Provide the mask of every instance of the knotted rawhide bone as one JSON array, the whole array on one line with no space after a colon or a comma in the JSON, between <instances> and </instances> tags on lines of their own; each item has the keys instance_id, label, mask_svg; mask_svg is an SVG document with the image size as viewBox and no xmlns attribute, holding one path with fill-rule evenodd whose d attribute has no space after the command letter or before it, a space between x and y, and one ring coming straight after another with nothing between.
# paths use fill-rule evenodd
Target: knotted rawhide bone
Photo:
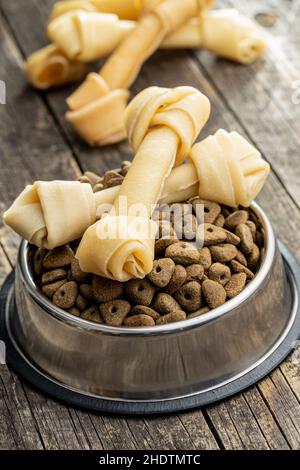
<instances>
[{"instance_id":1,"label":"knotted rawhide bone","mask_svg":"<svg viewBox=\"0 0 300 470\"><path fill-rule=\"evenodd\" d=\"M47 182L37 181L33 185L29 185L25 188L12 205L4 214L4 222L20 235L31 243L37 246L51 249L64 244L81 237L86 228L95 222L96 214L96 201L91 186L77 181L57 181Z\"/></svg>"},{"instance_id":2,"label":"knotted rawhide bone","mask_svg":"<svg viewBox=\"0 0 300 470\"><path fill-rule=\"evenodd\" d=\"M190 154L190 157L194 164L197 171L199 182L199 194L202 198L215 201L231 206L241 205L246 207L250 205L253 200L262 188L269 173L270 169L269 164L261 158L261 154L245 139L236 132L232 132L228 133L221 129L216 132L215 135L208 137L194 146Z\"/></svg>"},{"instance_id":3,"label":"knotted rawhide bone","mask_svg":"<svg viewBox=\"0 0 300 470\"><path fill-rule=\"evenodd\" d=\"M137 20L141 15L155 6L165 0L68 0L66 1L60 1L54 4L50 17L50 21L66 13L66 12L78 10L99 12L104 13L115 13L120 19L129 20Z\"/></svg>"},{"instance_id":4,"label":"knotted rawhide bone","mask_svg":"<svg viewBox=\"0 0 300 470\"><path fill-rule=\"evenodd\" d=\"M265 51L265 40L260 30L252 20L239 14L236 9L223 9L225 10L207 11L203 12L199 17L191 19L177 30L163 40L160 48L187 48L194 49L202 47L207 49L218 56L233 60L242 63L251 63ZM50 22L48 26L48 36L63 52L68 58L88 62L95 61L113 52L122 39L130 33L136 26L136 22L132 21L121 20L115 15L81 11L76 10L64 15Z\"/></svg>"},{"instance_id":5,"label":"knotted rawhide bone","mask_svg":"<svg viewBox=\"0 0 300 470\"><path fill-rule=\"evenodd\" d=\"M63 85L64 84L82 79L86 71L86 65L83 63L76 60L71 60L61 51L57 45L51 44L39 50L31 55L27 60L25 64L25 70L29 82L35 87L41 89L46 89L51 87Z\"/></svg>"},{"instance_id":6,"label":"knotted rawhide bone","mask_svg":"<svg viewBox=\"0 0 300 470\"><path fill-rule=\"evenodd\" d=\"M213 135L194 145L190 153L192 161L178 166L172 170L166 180L159 200L159 204L181 202L196 196L234 207L241 205L248 207L262 189L270 170L269 164L263 160L259 151L243 137L236 132L230 132L220 129ZM100 191L97 195L97 200L96 204L99 211L102 205L104 211L107 205L112 204L119 193L121 186L116 186Z\"/></svg>"},{"instance_id":7,"label":"knotted rawhide bone","mask_svg":"<svg viewBox=\"0 0 300 470\"><path fill-rule=\"evenodd\" d=\"M65 14L51 21L48 26L47 33L50 40L53 41L68 58L72 60L76 59L82 62L92 62L108 55L117 47L123 38L129 34L135 27L136 23L132 21L124 20L119 20L118 16L113 14L107 14L77 10Z\"/></svg>"},{"instance_id":8,"label":"knotted rawhide bone","mask_svg":"<svg viewBox=\"0 0 300 470\"><path fill-rule=\"evenodd\" d=\"M124 113L128 97L128 88L134 81L141 67L146 60L159 46L164 38L183 24L192 17L200 13L206 0L167 0L157 6L150 12L144 15L138 22L136 27L120 44L102 68L99 74L90 73L84 83L67 100L70 110L66 116L68 120L85 140L92 145L102 145L117 142L125 138L126 134L124 123Z\"/></svg>"},{"instance_id":9,"label":"knotted rawhide bone","mask_svg":"<svg viewBox=\"0 0 300 470\"><path fill-rule=\"evenodd\" d=\"M154 237L157 227L151 219L151 215L163 189L163 185L173 166L182 162L208 118L210 111L209 100L196 89L189 87L179 87L172 90L152 86L139 94L129 105L124 116L130 144L136 153L131 166L121 186L110 213L98 221L85 232L76 253L82 270L120 281L126 281L132 278L142 278L152 270L154 256Z\"/></svg>"},{"instance_id":10,"label":"knotted rawhide bone","mask_svg":"<svg viewBox=\"0 0 300 470\"><path fill-rule=\"evenodd\" d=\"M225 9L223 10L204 11L198 18L194 18L185 24L178 30L174 33L166 38L163 44L164 48L202 48L206 49L220 57L232 60L244 64L249 64L255 61L265 51L266 43L262 33L253 20L242 15L235 9Z\"/></svg>"},{"instance_id":11,"label":"knotted rawhide bone","mask_svg":"<svg viewBox=\"0 0 300 470\"><path fill-rule=\"evenodd\" d=\"M237 133L219 130L216 134L195 145L191 149L192 162L182 164L173 169L166 179L158 203L173 203L186 201L190 198L198 196L234 207L240 205L249 206L261 190L269 173L269 165L262 158L259 152L243 137ZM110 209L120 192L121 186L117 186L93 193L89 184L75 182L55 181L53 182L36 182L33 186L28 185L4 215L4 221L23 237L35 245L51 249L81 237L84 232L96 219L96 215L100 215Z\"/></svg>"}]
</instances>

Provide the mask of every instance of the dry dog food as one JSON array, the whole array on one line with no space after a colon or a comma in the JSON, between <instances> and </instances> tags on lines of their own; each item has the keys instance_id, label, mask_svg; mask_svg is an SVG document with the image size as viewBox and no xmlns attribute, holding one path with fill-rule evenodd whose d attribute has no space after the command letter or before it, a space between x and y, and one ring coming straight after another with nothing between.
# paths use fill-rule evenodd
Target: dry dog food
<instances>
[{"instance_id":1,"label":"dry dog food","mask_svg":"<svg viewBox=\"0 0 300 470\"><path fill-rule=\"evenodd\" d=\"M155 243L155 258L152 270L145 279L134 279L124 283L107 279L82 271L75 256L78 241L49 251L33 247L32 265L37 283L43 293L57 306L77 317L97 323L102 323L113 326L146 327L171 323L200 316L219 306L239 294L252 279L259 268L264 252L264 234L260 222L252 211L246 208L233 209L213 202L195 198L189 204L175 204L170 217L170 207L166 204L163 209L155 212L153 218L159 223L158 230L159 238ZM87 171L79 180L91 184L94 192L120 184L129 169L130 163L125 161L120 169L106 172L102 177ZM201 230L203 247L198 247L192 241ZM204 209L203 217L199 219L197 207L200 203ZM193 213L189 213L187 208L191 206Z\"/></svg>"}]
</instances>

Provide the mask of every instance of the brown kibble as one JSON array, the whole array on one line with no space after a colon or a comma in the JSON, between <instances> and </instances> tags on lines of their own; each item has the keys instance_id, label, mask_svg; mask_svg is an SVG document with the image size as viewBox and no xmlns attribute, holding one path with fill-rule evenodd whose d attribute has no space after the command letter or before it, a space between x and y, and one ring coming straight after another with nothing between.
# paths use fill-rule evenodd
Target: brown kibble
<instances>
[{"instance_id":1,"label":"brown kibble","mask_svg":"<svg viewBox=\"0 0 300 470\"><path fill-rule=\"evenodd\" d=\"M209 246L217 244L222 243L226 240L226 233L223 228L218 227L212 224L206 223L205 222L204 227L200 226L200 230L204 229L203 230L204 234L204 246Z\"/></svg>"},{"instance_id":2,"label":"brown kibble","mask_svg":"<svg viewBox=\"0 0 300 470\"><path fill-rule=\"evenodd\" d=\"M88 308L88 303L87 299L80 294L78 294L76 300L75 304L79 309L79 310L83 312L84 311Z\"/></svg>"},{"instance_id":3,"label":"brown kibble","mask_svg":"<svg viewBox=\"0 0 300 470\"><path fill-rule=\"evenodd\" d=\"M111 300L113 301L106 302L99 305L99 309L103 319L106 324L113 326L120 326L129 313L131 308L130 303L124 300Z\"/></svg>"},{"instance_id":4,"label":"brown kibble","mask_svg":"<svg viewBox=\"0 0 300 470\"><path fill-rule=\"evenodd\" d=\"M247 260L243 253L239 250L237 248L237 253L235 258L236 260L237 261L247 267Z\"/></svg>"},{"instance_id":5,"label":"brown kibble","mask_svg":"<svg viewBox=\"0 0 300 470\"><path fill-rule=\"evenodd\" d=\"M85 281L88 278L89 274L81 270L78 259L74 258L72 261L71 266L71 273L73 280L74 280L81 283Z\"/></svg>"},{"instance_id":6,"label":"brown kibble","mask_svg":"<svg viewBox=\"0 0 300 470\"><path fill-rule=\"evenodd\" d=\"M81 314L81 318L85 320L101 324L104 323L100 313L98 309L97 305L93 305L90 307Z\"/></svg>"},{"instance_id":7,"label":"brown kibble","mask_svg":"<svg viewBox=\"0 0 300 470\"><path fill-rule=\"evenodd\" d=\"M186 313L180 310L178 311L171 312L161 317L157 320L156 321L156 325L162 325L171 323L181 321L186 319Z\"/></svg>"},{"instance_id":8,"label":"brown kibble","mask_svg":"<svg viewBox=\"0 0 300 470\"><path fill-rule=\"evenodd\" d=\"M35 274L39 276L42 274L43 270L43 260L47 252L47 250L42 248L38 248L35 252L33 258L33 267Z\"/></svg>"},{"instance_id":9,"label":"brown kibble","mask_svg":"<svg viewBox=\"0 0 300 470\"><path fill-rule=\"evenodd\" d=\"M204 223L202 222L207 223L214 224L216 219L220 214L221 213L221 209L220 205L214 202L205 200L203 199L197 198L192 201L192 203L193 209L196 214L197 210L197 206L199 205L203 205L204 209L204 220L199 220L199 222Z\"/></svg>"},{"instance_id":10,"label":"brown kibble","mask_svg":"<svg viewBox=\"0 0 300 470\"><path fill-rule=\"evenodd\" d=\"M172 312L181 310L180 306L176 300L170 295L165 293L159 293L156 297L154 302L153 307L156 310L161 314L167 314Z\"/></svg>"},{"instance_id":11,"label":"brown kibble","mask_svg":"<svg viewBox=\"0 0 300 470\"><path fill-rule=\"evenodd\" d=\"M128 317L124 321L124 325L127 326L134 327L151 326L155 326L155 322L153 318L145 314L139 314Z\"/></svg>"},{"instance_id":12,"label":"brown kibble","mask_svg":"<svg viewBox=\"0 0 300 470\"><path fill-rule=\"evenodd\" d=\"M157 320L161 315L153 309L149 307L141 305L137 305L133 307L130 313L132 315L144 315L149 316L154 319L152 320Z\"/></svg>"},{"instance_id":13,"label":"brown kibble","mask_svg":"<svg viewBox=\"0 0 300 470\"><path fill-rule=\"evenodd\" d=\"M71 308L66 311L74 316L79 317L80 317L81 313L79 309L75 306L71 307Z\"/></svg>"},{"instance_id":14,"label":"brown kibble","mask_svg":"<svg viewBox=\"0 0 300 470\"><path fill-rule=\"evenodd\" d=\"M255 240L256 232L256 226L254 222L250 220L249 219L246 223L246 224L250 229L252 234L253 240Z\"/></svg>"},{"instance_id":15,"label":"brown kibble","mask_svg":"<svg viewBox=\"0 0 300 470\"><path fill-rule=\"evenodd\" d=\"M227 216L225 222L225 227L229 230L235 230L236 227L241 224L245 224L248 221L249 217L248 211L244 210L238 210Z\"/></svg>"},{"instance_id":16,"label":"brown kibble","mask_svg":"<svg viewBox=\"0 0 300 470\"><path fill-rule=\"evenodd\" d=\"M172 295L175 292L185 283L187 275L186 270L183 266L179 265L175 265L175 268L173 274L169 283L165 288L165 292Z\"/></svg>"},{"instance_id":17,"label":"brown kibble","mask_svg":"<svg viewBox=\"0 0 300 470\"><path fill-rule=\"evenodd\" d=\"M187 316L187 319L189 319L197 317L203 315L203 314L208 312L210 311L209 307L205 306L206 307L203 307L196 311L191 313Z\"/></svg>"},{"instance_id":18,"label":"brown kibble","mask_svg":"<svg viewBox=\"0 0 300 470\"><path fill-rule=\"evenodd\" d=\"M105 172L102 183L103 183L104 187L107 188L111 186L109 186L111 180L115 180L121 178L122 178L123 181L123 178L117 170L109 170Z\"/></svg>"},{"instance_id":19,"label":"brown kibble","mask_svg":"<svg viewBox=\"0 0 300 470\"><path fill-rule=\"evenodd\" d=\"M244 224L240 224L236 227L235 231L236 235L240 238L241 242L240 243L240 247L241 251L245 254L250 254L253 248L254 243L251 231L248 225Z\"/></svg>"},{"instance_id":20,"label":"brown kibble","mask_svg":"<svg viewBox=\"0 0 300 470\"><path fill-rule=\"evenodd\" d=\"M52 300L53 297L56 291L62 286L67 283L67 280L65 279L56 282L52 284L49 284L45 285L42 287L42 291L46 296Z\"/></svg>"},{"instance_id":21,"label":"brown kibble","mask_svg":"<svg viewBox=\"0 0 300 470\"><path fill-rule=\"evenodd\" d=\"M98 183L94 185L93 188L93 192L96 193L103 190L104 188L104 187L103 183Z\"/></svg>"},{"instance_id":22,"label":"brown kibble","mask_svg":"<svg viewBox=\"0 0 300 470\"><path fill-rule=\"evenodd\" d=\"M63 269L54 269L56 270L49 271L44 273L42 277L41 282L42 285L56 282L66 278L67 274L67 272Z\"/></svg>"},{"instance_id":23,"label":"brown kibble","mask_svg":"<svg viewBox=\"0 0 300 470\"><path fill-rule=\"evenodd\" d=\"M230 299L234 297L240 293L244 288L246 283L247 277L246 273L241 272L233 275L232 276L229 282L226 284L225 289L228 298Z\"/></svg>"},{"instance_id":24,"label":"brown kibble","mask_svg":"<svg viewBox=\"0 0 300 470\"><path fill-rule=\"evenodd\" d=\"M221 263L225 263L235 258L237 251L235 246L231 244L218 244L220 245L211 246L210 249L212 256L213 260Z\"/></svg>"},{"instance_id":25,"label":"brown kibble","mask_svg":"<svg viewBox=\"0 0 300 470\"><path fill-rule=\"evenodd\" d=\"M248 279L250 280L254 278L254 273L245 266L235 260L232 260L230 263L231 270L235 273L244 273L246 274Z\"/></svg>"},{"instance_id":26,"label":"brown kibble","mask_svg":"<svg viewBox=\"0 0 300 470\"><path fill-rule=\"evenodd\" d=\"M77 180L78 181L81 183L83 183L92 185L92 183L89 178L85 175L82 175L78 177Z\"/></svg>"},{"instance_id":27,"label":"brown kibble","mask_svg":"<svg viewBox=\"0 0 300 470\"><path fill-rule=\"evenodd\" d=\"M146 279L132 279L125 284L125 291L130 300L135 304L149 306L152 301L155 291L155 287Z\"/></svg>"},{"instance_id":28,"label":"brown kibble","mask_svg":"<svg viewBox=\"0 0 300 470\"><path fill-rule=\"evenodd\" d=\"M124 288L123 283L118 281L94 275L92 282L92 290L94 299L98 302L106 302L111 301L118 298L122 296Z\"/></svg>"},{"instance_id":29,"label":"brown kibble","mask_svg":"<svg viewBox=\"0 0 300 470\"><path fill-rule=\"evenodd\" d=\"M87 299L92 300L94 300L92 288L93 287L89 284L82 284L79 286L79 290L82 296L83 296Z\"/></svg>"},{"instance_id":30,"label":"brown kibble","mask_svg":"<svg viewBox=\"0 0 300 470\"><path fill-rule=\"evenodd\" d=\"M176 263L186 266L197 263L199 260L199 253L193 244L186 242L181 241L173 244L169 246L166 250L165 255L170 258Z\"/></svg>"},{"instance_id":31,"label":"brown kibble","mask_svg":"<svg viewBox=\"0 0 300 470\"><path fill-rule=\"evenodd\" d=\"M194 264L187 267L186 270L187 277L186 278L186 282L195 281L199 282L202 280L204 273L204 267L200 264Z\"/></svg>"},{"instance_id":32,"label":"brown kibble","mask_svg":"<svg viewBox=\"0 0 300 470\"><path fill-rule=\"evenodd\" d=\"M131 166L131 162L126 160L124 160L121 165L121 172L120 170L121 175L125 177L127 174Z\"/></svg>"},{"instance_id":33,"label":"brown kibble","mask_svg":"<svg viewBox=\"0 0 300 470\"><path fill-rule=\"evenodd\" d=\"M204 281L202 284L202 291L206 301L209 307L212 309L216 308L220 306L225 303L226 299L226 292L223 286L217 282L209 279L209 280Z\"/></svg>"},{"instance_id":34,"label":"brown kibble","mask_svg":"<svg viewBox=\"0 0 300 470\"><path fill-rule=\"evenodd\" d=\"M256 270L258 266L260 259L260 250L258 246L254 243L252 251L248 259L248 266L250 270Z\"/></svg>"},{"instance_id":35,"label":"brown kibble","mask_svg":"<svg viewBox=\"0 0 300 470\"><path fill-rule=\"evenodd\" d=\"M153 284L161 288L162 288L168 285L172 277L175 267L174 261L169 258L162 258L153 262L153 268L147 277Z\"/></svg>"},{"instance_id":36,"label":"brown kibble","mask_svg":"<svg viewBox=\"0 0 300 470\"><path fill-rule=\"evenodd\" d=\"M229 267L221 263L216 263L212 264L208 271L208 278L212 280L217 282L223 286L230 280L231 276L231 272Z\"/></svg>"},{"instance_id":37,"label":"brown kibble","mask_svg":"<svg viewBox=\"0 0 300 470\"><path fill-rule=\"evenodd\" d=\"M75 303L77 297L78 289L77 285L74 281L70 281L61 286L55 293L53 297L53 303L59 307L63 309L68 309L72 307Z\"/></svg>"},{"instance_id":38,"label":"brown kibble","mask_svg":"<svg viewBox=\"0 0 300 470\"><path fill-rule=\"evenodd\" d=\"M187 240L194 240L196 236L197 232L198 223L196 217L192 214L188 214L184 216L183 223L183 227L182 236Z\"/></svg>"},{"instance_id":39,"label":"brown kibble","mask_svg":"<svg viewBox=\"0 0 300 470\"><path fill-rule=\"evenodd\" d=\"M256 226L257 230L261 230L262 226L262 225L259 219L255 213L251 210L250 209L249 214L250 220L254 222Z\"/></svg>"},{"instance_id":40,"label":"brown kibble","mask_svg":"<svg viewBox=\"0 0 300 470\"><path fill-rule=\"evenodd\" d=\"M204 268L204 270L208 270L212 263L212 259L211 254L209 248L205 247L199 249L199 262Z\"/></svg>"},{"instance_id":41,"label":"brown kibble","mask_svg":"<svg viewBox=\"0 0 300 470\"><path fill-rule=\"evenodd\" d=\"M47 253L43 260L43 267L46 269L51 269L62 268L71 264L72 260L74 259L74 255L73 251L68 244L63 246L55 248Z\"/></svg>"},{"instance_id":42,"label":"brown kibble","mask_svg":"<svg viewBox=\"0 0 300 470\"><path fill-rule=\"evenodd\" d=\"M104 181L103 184L103 188L109 188L121 185L123 181L124 177L120 175L117 177L111 178L105 183Z\"/></svg>"},{"instance_id":43,"label":"brown kibble","mask_svg":"<svg viewBox=\"0 0 300 470\"><path fill-rule=\"evenodd\" d=\"M228 230L224 229L226 234L226 237L225 242L237 246L240 242L241 241L239 237L233 233Z\"/></svg>"},{"instance_id":44,"label":"brown kibble","mask_svg":"<svg viewBox=\"0 0 300 470\"><path fill-rule=\"evenodd\" d=\"M215 224L218 227L222 227L220 228L224 227L225 222L225 218L223 214L219 214L219 215L214 222L214 226Z\"/></svg>"},{"instance_id":45,"label":"brown kibble","mask_svg":"<svg viewBox=\"0 0 300 470\"><path fill-rule=\"evenodd\" d=\"M190 281L182 286L175 294L175 298L183 310L190 312L196 311L200 308L202 303L201 286L198 282L194 281Z\"/></svg>"},{"instance_id":46,"label":"brown kibble","mask_svg":"<svg viewBox=\"0 0 300 470\"><path fill-rule=\"evenodd\" d=\"M171 245L177 242L178 242L177 236L176 238L175 236L171 238L167 237L165 237L161 238L155 241L155 255L158 256L159 256L165 253L165 250Z\"/></svg>"},{"instance_id":47,"label":"brown kibble","mask_svg":"<svg viewBox=\"0 0 300 470\"><path fill-rule=\"evenodd\" d=\"M86 171L84 174L84 176L88 178L92 185L94 185L98 183L103 181L103 177L98 175L95 173L91 171Z\"/></svg>"}]
</instances>

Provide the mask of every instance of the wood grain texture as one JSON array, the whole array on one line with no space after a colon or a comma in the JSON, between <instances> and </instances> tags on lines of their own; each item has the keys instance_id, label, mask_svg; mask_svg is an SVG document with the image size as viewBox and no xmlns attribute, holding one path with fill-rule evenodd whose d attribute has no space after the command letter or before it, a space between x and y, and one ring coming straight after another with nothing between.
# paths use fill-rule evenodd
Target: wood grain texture
<instances>
[{"instance_id":1,"label":"wood grain texture","mask_svg":"<svg viewBox=\"0 0 300 470\"><path fill-rule=\"evenodd\" d=\"M119 418L90 413L65 406L46 397L25 384L5 366L0 366L0 448L75 449L273 449L300 448L300 362L289 358L270 376L242 394L206 409L167 417L151 418ZM133 94L150 85L174 86L182 84L195 86L209 96L212 104L212 116L201 137L213 132L221 127L238 130L252 141L272 164L273 170L267 184L259 198L259 202L266 210L278 234L300 259L299 237L294 236L300 232L300 201L298 156L300 105L292 104L293 81L297 79L300 61L298 27L293 15L299 2L269 1L264 2L264 10L276 8L279 20L274 28L268 30L269 51L266 58L248 67L241 66L216 59L207 52L166 51L157 53L148 61L133 88ZM0 0L0 7L3 15L0 19L0 78L8 84L8 104L0 107L1 170L0 175L0 215L25 185L36 179L72 179L82 170L90 169L99 172L118 166L121 160L131 158L130 150L126 142L102 149L90 149L75 134L64 120L65 99L74 87L47 92L36 92L27 85L21 69L23 58L46 43L44 35L44 26L53 0L27 0L25 10L17 0ZM15 259L19 239L0 222L0 284L4 279ZM234 5L251 16L261 8L261 1L240 2L219 1L217 6Z\"/></svg>"}]
</instances>

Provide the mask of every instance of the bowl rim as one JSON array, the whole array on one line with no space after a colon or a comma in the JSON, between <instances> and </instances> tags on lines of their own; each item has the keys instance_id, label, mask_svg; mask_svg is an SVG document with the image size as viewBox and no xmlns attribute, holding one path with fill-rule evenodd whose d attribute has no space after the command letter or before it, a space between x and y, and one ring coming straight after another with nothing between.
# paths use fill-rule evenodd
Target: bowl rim
<instances>
[{"instance_id":1,"label":"bowl rim","mask_svg":"<svg viewBox=\"0 0 300 470\"><path fill-rule=\"evenodd\" d=\"M247 300L257 289L262 284L269 272L273 262L276 249L276 241L274 232L271 223L263 210L257 203L253 202L249 207L259 219L265 231L265 252L264 259L258 271L242 292L235 297L227 301L222 305L203 314L197 317L163 325L145 327L111 326L92 322L73 315L56 306L40 292L34 280L28 261L28 256L29 242L25 240L21 242L18 255L18 265L23 283L33 300L47 313L59 320L69 324L75 327L90 331L119 336L154 336L164 334L172 334L189 330L211 322L229 313Z\"/></svg>"}]
</instances>

